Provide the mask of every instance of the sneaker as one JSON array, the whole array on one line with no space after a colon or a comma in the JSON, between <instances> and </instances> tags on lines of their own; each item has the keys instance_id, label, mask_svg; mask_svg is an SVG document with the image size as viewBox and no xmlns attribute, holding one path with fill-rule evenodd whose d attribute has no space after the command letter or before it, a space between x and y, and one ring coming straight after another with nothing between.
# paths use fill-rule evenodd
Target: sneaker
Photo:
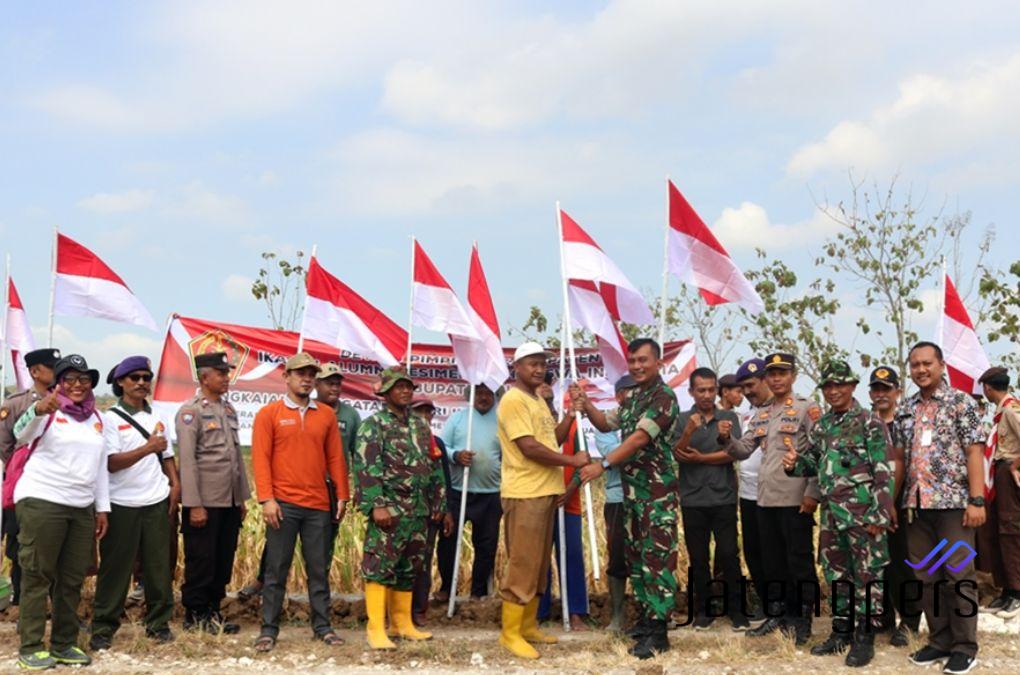
<instances>
[{"instance_id":1,"label":"sneaker","mask_svg":"<svg viewBox=\"0 0 1020 675\"><path fill-rule=\"evenodd\" d=\"M950 657L943 670L944 673L958 674L967 673L976 665L977 661L976 657L967 655L960 652L953 652Z\"/></svg>"},{"instance_id":2,"label":"sneaker","mask_svg":"<svg viewBox=\"0 0 1020 675\"><path fill-rule=\"evenodd\" d=\"M24 654L20 655L17 663L19 669L34 671L44 670L54 668L57 664L56 660L52 657L50 653L45 651L40 651L30 654Z\"/></svg>"},{"instance_id":3,"label":"sneaker","mask_svg":"<svg viewBox=\"0 0 1020 675\"><path fill-rule=\"evenodd\" d=\"M922 666L926 666L935 663L940 663L950 658L950 653L946 651L938 649L929 645L924 647L917 651L909 655L908 659L915 665Z\"/></svg>"},{"instance_id":4,"label":"sneaker","mask_svg":"<svg viewBox=\"0 0 1020 675\"><path fill-rule=\"evenodd\" d=\"M167 627L153 631L146 629L146 637L160 644L166 644L174 641L175 637L170 628Z\"/></svg>"},{"instance_id":5,"label":"sneaker","mask_svg":"<svg viewBox=\"0 0 1020 675\"><path fill-rule=\"evenodd\" d=\"M909 645L911 631L905 624L901 623L899 625L892 634L889 641L890 645L896 647L904 647Z\"/></svg>"},{"instance_id":6,"label":"sneaker","mask_svg":"<svg viewBox=\"0 0 1020 675\"><path fill-rule=\"evenodd\" d=\"M105 635L93 634L89 641L89 647L90 651L101 651L110 649L112 642L111 637Z\"/></svg>"},{"instance_id":7,"label":"sneaker","mask_svg":"<svg viewBox=\"0 0 1020 675\"><path fill-rule=\"evenodd\" d=\"M1020 598L1012 597L1007 600L1006 604L994 615L1003 619L1011 619L1019 615L1020 615Z\"/></svg>"},{"instance_id":8,"label":"sneaker","mask_svg":"<svg viewBox=\"0 0 1020 675\"><path fill-rule=\"evenodd\" d=\"M692 625L693 629L697 631L705 631L709 630L714 622L714 617L703 615L701 615L696 617Z\"/></svg>"},{"instance_id":9,"label":"sneaker","mask_svg":"<svg viewBox=\"0 0 1020 675\"><path fill-rule=\"evenodd\" d=\"M144 585L139 581L134 587L128 595L126 601L129 606L142 603L144 600Z\"/></svg>"},{"instance_id":10,"label":"sneaker","mask_svg":"<svg viewBox=\"0 0 1020 675\"><path fill-rule=\"evenodd\" d=\"M979 613L989 613L996 614L1008 604L1010 597L1004 593L993 600L986 606L979 608Z\"/></svg>"},{"instance_id":11,"label":"sneaker","mask_svg":"<svg viewBox=\"0 0 1020 675\"><path fill-rule=\"evenodd\" d=\"M742 614L738 613L730 616L731 628L734 632L741 632L749 630L751 626L750 621Z\"/></svg>"},{"instance_id":12,"label":"sneaker","mask_svg":"<svg viewBox=\"0 0 1020 675\"><path fill-rule=\"evenodd\" d=\"M769 617L762 623L758 626L746 632L746 634L752 637L761 637L772 633L784 626L782 620L778 618L773 618Z\"/></svg>"},{"instance_id":13,"label":"sneaker","mask_svg":"<svg viewBox=\"0 0 1020 675\"><path fill-rule=\"evenodd\" d=\"M62 650L51 651L51 655L58 664L87 666L91 664L93 659L78 647L73 646Z\"/></svg>"}]
</instances>

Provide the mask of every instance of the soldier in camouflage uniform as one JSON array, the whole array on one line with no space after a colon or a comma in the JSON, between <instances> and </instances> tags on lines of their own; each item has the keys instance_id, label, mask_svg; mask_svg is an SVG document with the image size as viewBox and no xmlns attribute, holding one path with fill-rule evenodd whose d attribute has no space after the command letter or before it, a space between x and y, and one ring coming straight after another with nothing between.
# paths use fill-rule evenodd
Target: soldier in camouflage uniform
<instances>
[{"instance_id":1,"label":"soldier in camouflage uniform","mask_svg":"<svg viewBox=\"0 0 1020 675\"><path fill-rule=\"evenodd\" d=\"M571 389L576 408L583 411L600 431L621 430L622 443L599 462L594 462L581 469L580 476L584 482L596 479L609 467L619 465L622 479L626 536L626 553L634 595L642 611L638 624L629 634L637 640L629 653L643 659L668 650L667 621L674 606L678 586L674 573L677 565L678 471L671 447L680 411L675 395L659 374L661 353L659 345L652 339L636 339L628 345L628 370L637 384L632 395L620 408L604 413L595 408L576 386Z\"/></svg>"},{"instance_id":2,"label":"soldier in camouflage uniform","mask_svg":"<svg viewBox=\"0 0 1020 675\"><path fill-rule=\"evenodd\" d=\"M792 447L782 460L788 475L817 476L822 499L826 503L819 538L819 556L826 580L832 590L833 629L828 639L810 650L813 655L833 655L853 643L845 659L846 666L859 667L867 665L874 656L874 617L882 614L882 574L888 562L887 532L895 528L895 511L893 501L893 471L886 428L878 417L861 407L853 396L858 380L845 361L831 360L823 368L820 385L830 408L811 430L809 446L800 454Z\"/></svg>"},{"instance_id":3,"label":"soldier in camouflage uniform","mask_svg":"<svg viewBox=\"0 0 1020 675\"><path fill-rule=\"evenodd\" d=\"M405 370L393 367L383 371L377 393L385 399L385 407L367 419L358 429L356 450L353 457L357 478L357 504L368 520L361 571L365 582L365 596L368 619L367 634L369 645L374 649L391 649L395 646L386 634L385 619L388 606L392 628L399 637L415 640L429 639L431 634L418 631L413 624L411 614L412 587L424 559L429 518L441 519L445 510L444 482L439 464L430 458L433 441L429 424L410 410L415 385Z\"/></svg>"}]
</instances>

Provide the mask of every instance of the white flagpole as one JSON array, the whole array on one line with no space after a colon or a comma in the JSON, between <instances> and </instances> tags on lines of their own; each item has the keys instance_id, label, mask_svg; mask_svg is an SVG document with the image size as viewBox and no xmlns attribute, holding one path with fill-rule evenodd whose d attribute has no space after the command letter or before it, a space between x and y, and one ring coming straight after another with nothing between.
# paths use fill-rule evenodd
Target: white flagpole
<instances>
[{"instance_id":1,"label":"white flagpole","mask_svg":"<svg viewBox=\"0 0 1020 675\"><path fill-rule=\"evenodd\" d=\"M53 344L54 317L55 299L55 292L57 269L58 228L54 226L53 233L53 244L51 256L51 277L49 307L48 326L48 341L47 346L52 348Z\"/></svg>"},{"instance_id":2,"label":"white flagpole","mask_svg":"<svg viewBox=\"0 0 1020 675\"><path fill-rule=\"evenodd\" d=\"M470 474L470 466L463 466L462 483L457 532L457 540L448 606L447 617L452 617L455 611L456 597L463 541L469 478ZM465 446L464 450L470 450L472 446L473 421L476 389L476 385L469 383L470 390L467 411L468 421Z\"/></svg>"},{"instance_id":3,"label":"white flagpole","mask_svg":"<svg viewBox=\"0 0 1020 675\"><path fill-rule=\"evenodd\" d=\"M303 351L305 322L307 314L308 308L307 277L308 270L306 268L305 285L305 298L299 335L297 349L298 354ZM312 259L315 259L317 251L317 244L313 244L309 261L309 267Z\"/></svg>"},{"instance_id":4,"label":"white flagpole","mask_svg":"<svg viewBox=\"0 0 1020 675\"><path fill-rule=\"evenodd\" d=\"M3 294L4 301L3 305L2 334L0 334L0 406L2 406L6 398L6 380L8 372L7 362L13 360L8 353L8 319L10 308L10 298L9 294L10 282L10 254L6 254L5 263L5 278Z\"/></svg>"},{"instance_id":5,"label":"white flagpole","mask_svg":"<svg viewBox=\"0 0 1020 675\"><path fill-rule=\"evenodd\" d=\"M571 630L568 593L568 584L566 570L565 508L561 505L557 511L559 561L558 566L558 576L560 583L561 608L563 628L567 633ZM563 387L565 372L565 356L566 334L569 330L569 326L562 321L560 339L559 373L558 386ZM560 406L559 418L561 422L567 412L562 404L562 395L558 397ZM557 212L559 212L558 203L557 204Z\"/></svg>"},{"instance_id":6,"label":"white flagpole","mask_svg":"<svg viewBox=\"0 0 1020 675\"><path fill-rule=\"evenodd\" d=\"M578 378L573 340L567 279L565 273L565 266L563 244L563 233L561 212L557 201L557 220L559 229L561 276L564 300L564 319L567 349L569 355L571 380L576 383ZM585 483L584 490L586 513L588 519L589 547L594 580L599 580L601 576L596 533L590 485ZM586 436L583 432L582 417L579 411L574 412L577 436L577 446L575 450L582 453L587 452Z\"/></svg>"},{"instance_id":7,"label":"white flagpole","mask_svg":"<svg viewBox=\"0 0 1020 675\"><path fill-rule=\"evenodd\" d=\"M667 183L665 211L664 232L664 247L662 280L660 300L660 310L658 340L660 347L665 344L666 328L666 314L668 295L669 263L669 232L670 228L669 217L669 175L667 174L666 179Z\"/></svg>"},{"instance_id":8,"label":"white flagpole","mask_svg":"<svg viewBox=\"0 0 1020 675\"><path fill-rule=\"evenodd\" d=\"M412 234L411 239L411 255L410 278L410 295L409 308L408 335L406 357L406 366L407 372L410 376L411 370L412 346L413 319L415 290L415 247L416 239Z\"/></svg>"}]
</instances>

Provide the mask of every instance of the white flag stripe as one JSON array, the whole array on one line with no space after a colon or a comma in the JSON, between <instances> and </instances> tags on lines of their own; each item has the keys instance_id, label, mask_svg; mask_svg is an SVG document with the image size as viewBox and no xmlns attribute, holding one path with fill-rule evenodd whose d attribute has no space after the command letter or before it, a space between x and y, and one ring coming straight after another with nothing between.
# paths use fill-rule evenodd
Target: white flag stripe
<instances>
[{"instance_id":1,"label":"white flag stripe","mask_svg":"<svg viewBox=\"0 0 1020 675\"><path fill-rule=\"evenodd\" d=\"M159 328L149 312L129 289L121 284L106 279L57 273L54 295L54 313L66 316L93 317L133 324L159 332Z\"/></svg>"},{"instance_id":2,"label":"white flag stripe","mask_svg":"<svg viewBox=\"0 0 1020 675\"><path fill-rule=\"evenodd\" d=\"M764 310L764 305L758 293L729 257L723 255L713 248L696 239L676 230L669 229L669 263L670 271L688 284L705 290L726 300L737 304L754 315Z\"/></svg>"},{"instance_id":3,"label":"white flag stripe","mask_svg":"<svg viewBox=\"0 0 1020 675\"><path fill-rule=\"evenodd\" d=\"M598 345L605 369L607 379L613 384L626 373L626 356L621 350L619 337L615 324L606 307L603 297L593 290L580 287L572 284L568 284L568 299L570 303L571 321L575 327L590 331L600 339Z\"/></svg>"},{"instance_id":4,"label":"white flag stripe","mask_svg":"<svg viewBox=\"0 0 1020 675\"><path fill-rule=\"evenodd\" d=\"M948 365L972 378L974 382L973 394L982 394L983 386L976 381L990 366L989 361L979 341L977 334L969 327L958 322L947 314L943 319L942 328L941 345Z\"/></svg>"},{"instance_id":5,"label":"white flag stripe","mask_svg":"<svg viewBox=\"0 0 1020 675\"><path fill-rule=\"evenodd\" d=\"M35 349L35 344L28 321L26 312L19 308L8 306L6 322L7 326L6 345L13 362L16 383L19 390L28 388L33 383L24 362L24 355ZM7 359L7 354L2 356Z\"/></svg>"},{"instance_id":6,"label":"white flag stripe","mask_svg":"<svg viewBox=\"0 0 1020 675\"><path fill-rule=\"evenodd\" d=\"M588 244L566 240L563 244L564 252L564 276L568 278L610 283L624 289L640 294L638 290L607 255L599 249Z\"/></svg>"},{"instance_id":7,"label":"white flag stripe","mask_svg":"<svg viewBox=\"0 0 1020 675\"><path fill-rule=\"evenodd\" d=\"M306 305L303 332L305 338L336 346L368 358L373 358L385 367L397 365L398 361L378 338L353 311L309 295L306 299Z\"/></svg>"},{"instance_id":8,"label":"white flag stripe","mask_svg":"<svg viewBox=\"0 0 1020 675\"><path fill-rule=\"evenodd\" d=\"M412 307L412 324L428 329L478 340L479 335L456 296L450 289L416 282L414 286L414 295Z\"/></svg>"},{"instance_id":9,"label":"white flag stripe","mask_svg":"<svg viewBox=\"0 0 1020 675\"><path fill-rule=\"evenodd\" d=\"M467 313L481 336L479 340L450 335L456 361L463 377L473 385L483 384L495 393L509 378L507 360L498 336L490 330L469 304Z\"/></svg>"}]
</instances>

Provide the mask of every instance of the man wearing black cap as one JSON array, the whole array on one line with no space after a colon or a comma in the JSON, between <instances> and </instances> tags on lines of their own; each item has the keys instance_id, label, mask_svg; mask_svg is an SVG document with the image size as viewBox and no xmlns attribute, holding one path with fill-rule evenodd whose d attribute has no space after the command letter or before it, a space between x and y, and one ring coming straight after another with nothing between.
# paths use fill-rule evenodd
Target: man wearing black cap
<instances>
[{"instance_id":1,"label":"man wearing black cap","mask_svg":"<svg viewBox=\"0 0 1020 675\"><path fill-rule=\"evenodd\" d=\"M791 353L773 353L765 358L765 381L773 396L772 406L758 412L741 438L731 437L732 424L726 421L719 422L719 431L727 452L737 459L747 459L759 447L763 453L758 485L759 529L764 543L764 561L767 580L766 599L772 606L767 609L768 620L747 634L756 637L781 629L794 635L798 647L806 643L811 636L812 608L818 601L814 590L817 586L813 537L814 515L820 496L817 479L787 476L781 460L791 447L802 453L809 446L809 433L823 412L814 401L793 394L792 390L796 375L796 359ZM782 614L777 603L781 598L783 602Z\"/></svg>"},{"instance_id":2,"label":"man wearing black cap","mask_svg":"<svg viewBox=\"0 0 1020 675\"><path fill-rule=\"evenodd\" d=\"M33 381L32 387L8 397L0 410L0 459L6 465L10 460L16 447L16 443L13 429L16 422L29 408L46 395L54 383L54 374L53 367L60 358L59 350L48 348L31 351L24 355L25 364ZM4 512L2 520L2 531L7 538L5 554L11 561L11 581L13 589L12 604L18 605L20 600L20 589L21 569L18 559L18 527L13 508Z\"/></svg>"},{"instance_id":3,"label":"man wearing black cap","mask_svg":"<svg viewBox=\"0 0 1020 675\"><path fill-rule=\"evenodd\" d=\"M229 388L232 367L225 352L198 354L194 360L200 391L180 407L175 420L179 456L183 506L181 531L184 539L184 580L181 590L186 629L202 629L212 633L237 633L239 625L224 622L220 613L220 604L225 595L225 588L231 577L239 529L247 512L246 501L251 495L240 450L237 412L225 396Z\"/></svg>"},{"instance_id":4,"label":"man wearing black cap","mask_svg":"<svg viewBox=\"0 0 1020 675\"><path fill-rule=\"evenodd\" d=\"M744 396L735 374L723 374L719 379L719 390L718 394L719 400L719 409L725 411L734 411L742 404Z\"/></svg>"}]
</instances>

